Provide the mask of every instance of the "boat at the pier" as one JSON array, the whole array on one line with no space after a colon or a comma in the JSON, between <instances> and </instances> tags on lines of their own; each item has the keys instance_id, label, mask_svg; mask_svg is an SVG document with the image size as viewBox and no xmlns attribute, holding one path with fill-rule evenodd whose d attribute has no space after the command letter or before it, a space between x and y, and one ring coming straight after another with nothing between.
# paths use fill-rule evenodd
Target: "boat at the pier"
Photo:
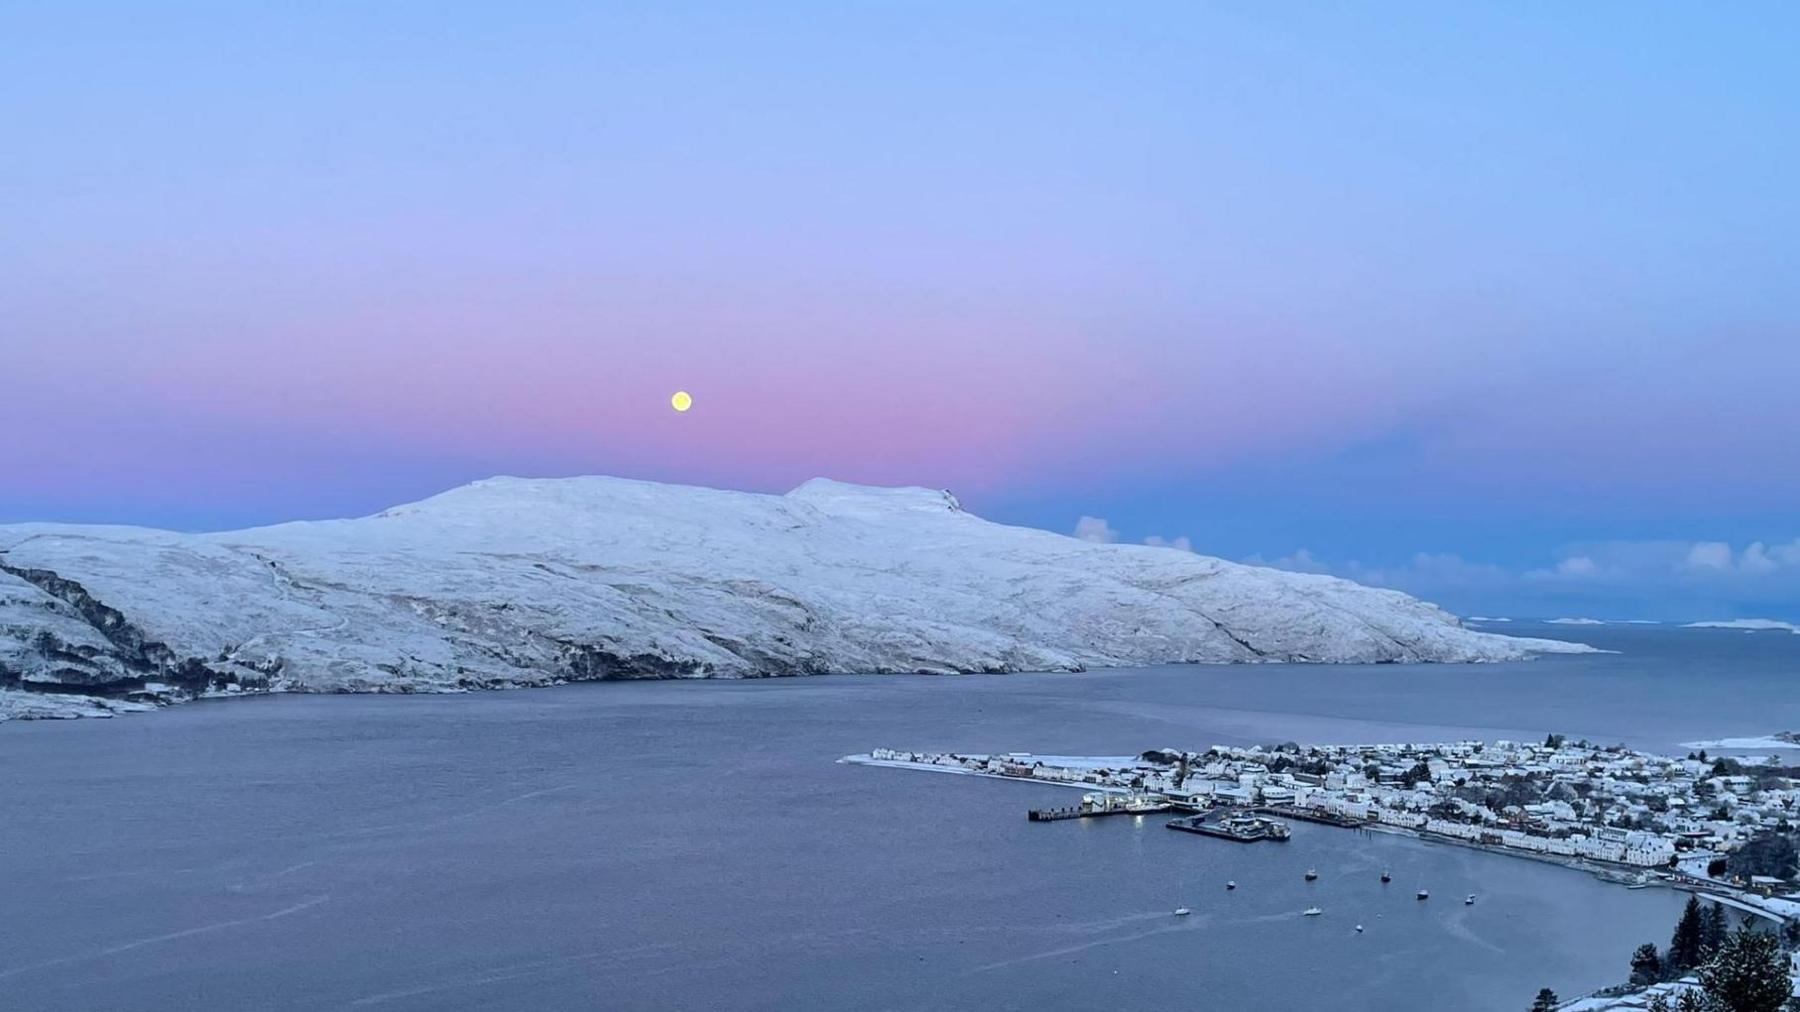
<instances>
[{"instance_id":1,"label":"boat at the pier","mask_svg":"<svg viewBox=\"0 0 1800 1012\"><path fill-rule=\"evenodd\" d=\"M1252 842L1264 840L1285 841L1290 837L1290 830L1282 822L1260 817L1234 816L1210 823L1204 815L1173 819L1166 824L1168 828L1243 842Z\"/></svg>"}]
</instances>

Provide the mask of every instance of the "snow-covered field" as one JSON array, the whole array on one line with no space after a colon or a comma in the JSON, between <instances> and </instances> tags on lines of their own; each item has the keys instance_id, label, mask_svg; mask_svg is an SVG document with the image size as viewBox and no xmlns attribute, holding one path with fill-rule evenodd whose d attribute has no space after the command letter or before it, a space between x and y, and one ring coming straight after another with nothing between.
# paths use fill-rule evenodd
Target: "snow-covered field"
<instances>
[{"instance_id":1,"label":"snow-covered field","mask_svg":"<svg viewBox=\"0 0 1800 1012\"><path fill-rule=\"evenodd\" d=\"M193 535L135 528L44 525L0 526L0 687L56 684L114 696L145 686L167 698L226 691L448 691L606 678L730 677L839 672L959 672L1073 669L1180 662L1300 661L1339 662L1493 661L1588 648L1559 641L1518 639L1466 629L1452 615L1401 593L1145 546L1099 544L981 520L940 490L859 487L818 479L780 496L592 477L548 480L494 478L361 519L293 523L237 532Z\"/></svg>"}]
</instances>

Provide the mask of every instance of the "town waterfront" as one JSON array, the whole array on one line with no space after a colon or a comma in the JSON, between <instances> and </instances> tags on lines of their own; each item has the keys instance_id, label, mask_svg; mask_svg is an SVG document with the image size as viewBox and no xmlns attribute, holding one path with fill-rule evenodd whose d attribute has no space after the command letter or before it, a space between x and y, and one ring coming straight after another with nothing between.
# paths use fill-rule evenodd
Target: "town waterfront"
<instances>
[{"instance_id":1,"label":"town waterfront","mask_svg":"<svg viewBox=\"0 0 1800 1012\"><path fill-rule=\"evenodd\" d=\"M1523 1007L1541 985L1571 995L1622 979L1633 947L1666 940L1684 895L1624 888L1573 870L1460 847L1296 823L1286 844L1249 846L1164 830L1162 816L1029 824L1025 809L1069 803L1068 788L896 773L834 762L879 744L950 751L1118 756L1150 747L1541 737L1551 731L1680 755L1680 742L1800 729L1800 636L1649 627L1590 627L1574 634L1621 653L1488 666L1184 667L1072 674L604 684L452 697L294 697L198 704L135 718L0 726L1 893L0 988L21 1008L1029 1008L1051 1003L1149 1007L1187 996L1208 1007L1362 1009Z\"/></svg>"}]
</instances>

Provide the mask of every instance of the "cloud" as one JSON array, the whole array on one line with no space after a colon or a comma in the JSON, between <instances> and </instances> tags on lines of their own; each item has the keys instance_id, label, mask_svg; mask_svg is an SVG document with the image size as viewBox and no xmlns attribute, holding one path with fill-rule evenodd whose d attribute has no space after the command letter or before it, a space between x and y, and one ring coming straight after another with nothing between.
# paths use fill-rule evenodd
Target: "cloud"
<instances>
[{"instance_id":1,"label":"cloud","mask_svg":"<svg viewBox=\"0 0 1800 1012\"><path fill-rule=\"evenodd\" d=\"M1681 563L1681 568L1699 573L1720 574L1734 573L1755 576L1773 574L1783 571L1800 571L1800 538L1785 544L1769 545L1761 541L1752 542L1737 554L1728 543L1715 541L1696 542L1691 545Z\"/></svg>"},{"instance_id":2,"label":"cloud","mask_svg":"<svg viewBox=\"0 0 1800 1012\"><path fill-rule=\"evenodd\" d=\"M1144 539L1144 544L1155 547L1167 547L1192 552L1193 548L1191 541L1187 536L1183 535L1170 539L1166 539L1159 535L1150 535Z\"/></svg>"},{"instance_id":3,"label":"cloud","mask_svg":"<svg viewBox=\"0 0 1800 1012\"><path fill-rule=\"evenodd\" d=\"M1330 573L1331 569L1305 549L1300 549L1288 555L1272 559L1266 559L1258 554L1240 560L1245 564L1295 572L1316 573ZM1357 564L1351 563L1352 568Z\"/></svg>"},{"instance_id":4,"label":"cloud","mask_svg":"<svg viewBox=\"0 0 1800 1012\"><path fill-rule=\"evenodd\" d=\"M1081 540L1096 543L1112 543L1119 540L1119 533L1111 527L1105 519L1083 515L1078 519L1074 531L1074 537Z\"/></svg>"},{"instance_id":5,"label":"cloud","mask_svg":"<svg viewBox=\"0 0 1800 1012\"><path fill-rule=\"evenodd\" d=\"M1721 571L1730 570L1733 566L1733 554L1730 545L1723 542L1708 541L1694 543L1689 550L1683 564L1685 568L1693 570L1708 570Z\"/></svg>"},{"instance_id":6,"label":"cloud","mask_svg":"<svg viewBox=\"0 0 1800 1012\"><path fill-rule=\"evenodd\" d=\"M1573 556L1560 561L1555 568L1555 573L1560 576L1581 577L1594 576L1599 570L1598 565L1589 556Z\"/></svg>"},{"instance_id":7,"label":"cloud","mask_svg":"<svg viewBox=\"0 0 1800 1012\"><path fill-rule=\"evenodd\" d=\"M1754 542L1745 549L1740 558L1739 567L1746 573L1768 573L1780 568L1781 562L1775 557L1771 556L1762 542Z\"/></svg>"}]
</instances>

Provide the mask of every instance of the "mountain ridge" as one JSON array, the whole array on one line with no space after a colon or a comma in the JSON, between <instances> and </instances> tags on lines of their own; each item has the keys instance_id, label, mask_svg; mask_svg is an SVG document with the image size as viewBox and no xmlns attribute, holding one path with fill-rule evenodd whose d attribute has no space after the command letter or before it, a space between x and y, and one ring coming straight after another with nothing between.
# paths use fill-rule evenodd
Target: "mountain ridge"
<instances>
[{"instance_id":1,"label":"mountain ridge","mask_svg":"<svg viewBox=\"0 0 1800 1012\"><path fill-rule=\"evenodd\" d=\"M0 698L28 694L96 697L89 706L271 691L448 691L625 678L748 677L819 673L990 672L1209 662L1494 661L1587 647L1551 640L1524 640L1468 629L1442 610L1399 593L1323 576L1280 572L1161 547L1099 544L980 519L944 490L861 486L817 478L777 496L589 475L558 479L489 478L361 518L292 522L238 531L186 534L143 528L37 524L0 526Z\"/></svg>"}]
</instances>

